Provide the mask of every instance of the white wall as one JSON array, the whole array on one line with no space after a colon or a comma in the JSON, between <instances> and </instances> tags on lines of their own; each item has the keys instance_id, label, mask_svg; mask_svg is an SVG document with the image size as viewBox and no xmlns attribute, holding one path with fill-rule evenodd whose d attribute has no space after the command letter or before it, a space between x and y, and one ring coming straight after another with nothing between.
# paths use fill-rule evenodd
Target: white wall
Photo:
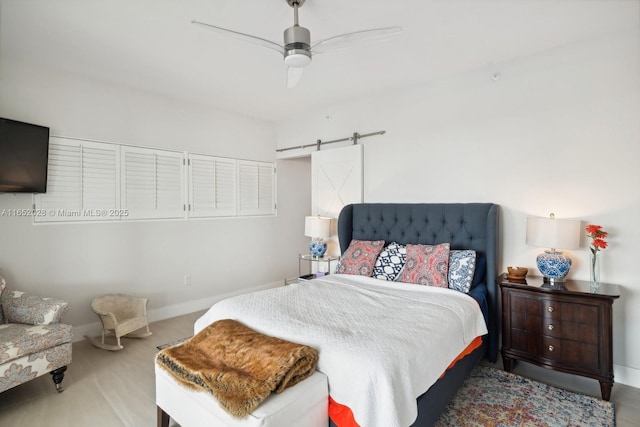
<instances>
[{"instance_id":1,"label":"white wall","mask_svg":"<svg viewBox=\"0 0 640 427\"><path fill-rule=\"evenodd\" d=\"M301 220L308 212L310 185L308 161L278 161L278 216L268 217L82 224L33 225L30 218L0 217L0 264L11 287L47 296L69 299L71 308L64 320L81 328L98 320L89 307L92 298L105 293L122 292L148 297L154 318L164 317L206 307L212 299L283 281L284 277L297 275L297 255L307 244ZM5 57L0 64L0 116L49 126L54 135L180 150L198 153L264 161L275 161L275 130L273 124L110 84L10 60ZM32 195L0 195L0 209L30 208ZM188 288L183 285L184 274L191 274L192 284Z\"/></svg>"},{"instance_id":2,"label":"white wall","mask_svg":"<svg viewBox=\"0 0 640 427\"><path fill-rule=\"evenodd\" d=\"M508 265L526 266L536 272L535 257L542 250L524 245L526 216L545 216L554 211L558 218L581 218L584 222L601 224L610 234L610 248L602 253L602 281L621 284L622 296L614 305L614 358L616 365L616 380L640 386L640 332L635 326L640 324L640 284L635 267L640 256L640 228L637 223L640 201L640 34L640 30L565 46L526 57L457 75L400 93L379 96L303 114L278 125L278 149L348 136L355 131L365 133L386 130L388 134L361 140L365 147L365 202L457 202L490 201L501 205L501 268L504 272ZM570 277L587 280L588 244L584 239L582 247L570 253L575 263ZM502 75L498 81L491 80L490 75L497 71Z\"/></svg>"}]
</instances>

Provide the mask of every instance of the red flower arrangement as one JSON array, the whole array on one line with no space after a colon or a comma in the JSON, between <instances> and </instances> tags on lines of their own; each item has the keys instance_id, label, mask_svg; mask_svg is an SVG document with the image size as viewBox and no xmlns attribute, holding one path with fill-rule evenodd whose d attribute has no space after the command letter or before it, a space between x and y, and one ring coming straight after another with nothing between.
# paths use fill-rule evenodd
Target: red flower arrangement
<instances>
[{"instance_id":1,"label":"red flower arrangement","mask_svg":"<svg viewBox=\"0 0 640 427\"><path fill-rule=\"evenodd\" d=\"M587 233L588 237L592 239L590 249L593 254L596 255L598 251L602 250L607 248L608 244L606 240L608 236L608 232L604 231L600 225L590 224L585 229Z\"/></svg>"}]
</instances>

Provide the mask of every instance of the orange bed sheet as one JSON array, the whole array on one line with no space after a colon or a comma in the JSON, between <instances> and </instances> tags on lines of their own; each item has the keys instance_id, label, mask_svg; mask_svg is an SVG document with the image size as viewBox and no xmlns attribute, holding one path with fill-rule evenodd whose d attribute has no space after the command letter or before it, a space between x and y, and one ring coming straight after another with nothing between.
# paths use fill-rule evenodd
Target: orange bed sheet
<instances>
[{"instance_id":1,"label":"orange bed sheet","mask_svg":"<svg viewBox=\"0 0 640 427\"><path fill-rule=\"evenodd\" d=\"M361 427L356 421L354 416L350 408L335 401L329 395L329 416L335 425L339 427ZM456 364L460 360L471 353L482 345L483 340L481 336L474 339L449 365L445 371L441 374L440 379L444 376L448 370Z\"/></svg>"}]
</instances>

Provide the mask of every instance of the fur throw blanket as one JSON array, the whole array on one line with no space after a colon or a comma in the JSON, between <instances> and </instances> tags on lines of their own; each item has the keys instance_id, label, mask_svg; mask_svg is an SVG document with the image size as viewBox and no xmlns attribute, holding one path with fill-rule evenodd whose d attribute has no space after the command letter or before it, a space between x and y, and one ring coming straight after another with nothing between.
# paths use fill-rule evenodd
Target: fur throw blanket
<instances>
[{"instance_id":1,"label":"fur throw blanket","mask_svg":"<svg viewBox=\"0 0 640 427\"><path fill-rule=\"evenodd\" d=\"M217 398L224 410L237 417L242 417L250 413L274 391L278 393L312 375L315 371L318 359L318 351L310 347L263 335L234 320L226 319L215 322L184 343L160 351L156 357L156 363L170 373L181 383L190 388L207 391Z\"/></svg>"}]
</instances>

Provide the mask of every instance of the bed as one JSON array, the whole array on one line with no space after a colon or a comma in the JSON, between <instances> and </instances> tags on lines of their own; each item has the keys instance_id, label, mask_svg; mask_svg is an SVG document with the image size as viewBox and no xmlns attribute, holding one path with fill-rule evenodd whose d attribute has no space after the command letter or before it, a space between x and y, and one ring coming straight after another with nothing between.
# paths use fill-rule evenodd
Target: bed
<instances>
[{"instance_id":1,"label":"bed","mask_svg":"<svg viewBox=\"0 0 640 427\"><path fill-rule=\"evenodd\" d=\"M233 318L262 333L309 345L319 349L318 370L328 378L330 427L355 426L354 421L363 426L432 426L473 367L485 356L493 362L497 359L498 339L496 278L497 206L489 203L447 204L350 204L342 209L338 221L338 232L342 253L346 252L351 241L380 241L412 245L436 245L447 242L452 250L473 250L477 255L475 285L467 294L453 290L395 282L385 282L374 278L343 274L336 274L302 283L227 299L216 304L196 322L194 329L196 333L218 319ZM442 334L436 339L422 336L425 329ZM384 340L377 337L387 327Z\"/></svg>"},{"instance_id":2,"label":"bed","mask_svg":"<svg viewBox=\"0 0 640 427\"><path fill-rule=\"evenodd\" d=\"M451 249L472 249L485 258L486 268L482 284L476 287L477 294L472 295L481 305L486 304L483 308L486 318L488 333L483 342L482 346L447 370L446 374L417 399L418 407L418 416L412 427L426 427L435 423L452 397L476 364L485 356L492 363L496 362L499 349L499 318L498 293L495 281L497 275L498 205L490 203L420 204L396 204L375 203L348 205L342 210L338 220L338 230L341 251L345 251L352 239L395 241L399 243L409 243L434 244L445 242L451 243Z\"/></svg>"}]
</instances>

